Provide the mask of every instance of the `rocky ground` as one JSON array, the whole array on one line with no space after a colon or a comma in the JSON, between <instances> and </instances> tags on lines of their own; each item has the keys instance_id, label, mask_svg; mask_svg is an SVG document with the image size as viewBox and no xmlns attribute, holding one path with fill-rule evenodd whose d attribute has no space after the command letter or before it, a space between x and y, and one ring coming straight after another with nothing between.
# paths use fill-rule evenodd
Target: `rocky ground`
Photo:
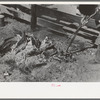
<instances>
[{"instance_id":1,"label":"rocky ground","mask_svg":"<svg viewBox=\"0 0 100 100\"><path fill-rule=\"evenodd\" d=\"M58 34L57 34L54 32L50 32L48 29L44 28L38 28L36 31L32 32L30 28L30 26L8 18L6 20L8 24L4 27L0 28L0 41L1 43L3 38L4 39L16 35L14 34L18 34L19 31L24 31L28 34L29 33L33 34L42 42L47 36L51 42L52 41L53 41L58 52L57 54L51 55L54 51L53 50L49 50L44 54L35 55L31 56L26 56L26 55L29 50L30 52L32 47L29 45L25 48L27 49L22 50L15 55L13 51L10 51L8 52L4 55L0 57L0 82L99 82L100 80L100 64L94 63L96 49L92 48L88 49L78 53L73 54L71 58L69 57L68 56L65 60L63 56L61 56L62 51L65 52L68 45L68 38L69 37ZM81 49L88 46L91 46L91 44L83 39L79 37L77 37L70 49L74 51L78 49Z\"/></svg>"}]
</instances>

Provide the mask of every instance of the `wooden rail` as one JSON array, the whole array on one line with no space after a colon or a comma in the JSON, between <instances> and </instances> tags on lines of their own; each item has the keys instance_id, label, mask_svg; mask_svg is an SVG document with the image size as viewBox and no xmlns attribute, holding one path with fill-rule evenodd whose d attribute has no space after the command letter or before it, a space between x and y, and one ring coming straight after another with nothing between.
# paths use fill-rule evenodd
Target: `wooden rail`
<instances>
[{"instance_id":1,"label":"wooden rail","mask_svg":"<svg viewBox=\"0 0 100 100\"><path fill-rule=\"evenodd\" d=\"M35 26L38 25L40 26L45 27L51 30L59 33L68 35L69 34L73 34L77 28L77 25L74 25L74 23L78 23L80 26L80 23L81 17L73 15L59 11L45 7L44 7L40 5L14 5L2 4L4 5L0 5L1 12L7 16L10 16L17 19L17 20L31 24L31 28L37 27ZM99 34L100 33L96 30L96 26L95 21L94 19L91 19L87 25L87 27L85 27L81 28L81 29L78 34L80 36L86 39L88 39L94 41L97 37Z\"/></svg>"}]
</instances>

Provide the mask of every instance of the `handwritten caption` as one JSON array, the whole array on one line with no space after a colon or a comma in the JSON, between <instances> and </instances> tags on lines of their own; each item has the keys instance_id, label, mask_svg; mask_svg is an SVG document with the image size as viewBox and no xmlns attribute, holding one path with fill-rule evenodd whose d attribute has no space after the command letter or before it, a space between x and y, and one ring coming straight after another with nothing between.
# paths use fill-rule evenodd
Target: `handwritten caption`
<instances>
[{"instance_id":1,"label":"handwritten caption","mask_svg":"<svg viewBox=\"0 0 100 100\"><path fill-rule=\"evenodd\" d=\"M53 84L50 85L53 87L61 87L61 85Z\"/></svg>"}]
</instances>

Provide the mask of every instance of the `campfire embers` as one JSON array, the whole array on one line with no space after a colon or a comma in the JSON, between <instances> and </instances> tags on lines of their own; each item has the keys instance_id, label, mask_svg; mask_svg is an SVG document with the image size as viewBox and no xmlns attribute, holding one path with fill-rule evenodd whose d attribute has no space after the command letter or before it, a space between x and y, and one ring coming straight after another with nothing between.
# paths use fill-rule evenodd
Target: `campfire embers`
<instances>
[{"instance_id":1,"label":"campfire embers","mask_svg":"<svg viewBox=\"0 0 100 100\"><path fill-rule=\"evenodd\" d=\"M49 37L45 37L45 38L42 42L38 41L40 40L35 37L31 37L33 47L34 46L36 47L30 52L26 54L30 56L38 55L47 51L51 49L55 49L54 46L53 42L52 41L47 38Z\"/></svg>"},{"instance_id":2,"label":"campfire embers","mask_svg":"<svg viewBox=\"0 0 100 100\"><path fill-rule=\"evenodd\" d=\"M14 37L7 39L2 43L2 46L1 44L2 49L0 49L1 50L3 50L0 53L5 50L4 46L8 45L5 43L9 43L7 42L10 41L9 44L13 42L11 41L15 41L16 42L12 44L14 45L9 46L9 51L6 48L6 52L3 52L3 54L7 54L5 53L10 52L13 55L17 65L21 65L19 64L26 62L27 58L36 56L37 58L40 62L36 63L39 64L43 61L44 64L44 60L46 63L49 59L50 58L51 58L60 62L64 61L66 62L73 61L73 54L76 53L78 52L76 52L70 53L70 52L66 54L66 50L64 53L63 49L59 50L59 46L58 48L57 45L56 41L51 41L53 40L48 38L50 37L46 36L44 39L44 40L41 41L36 37L32 34L30 35L28 35L28 33L23 32L21 36L18 34Z\"/></svg>"},{"instance_id":3,"label":"campfire embers","mask_svg":"<svg viewBox=\"0 0 100 100\"><path fill-rule=\"evenodd\" d=\"M0 54L2 54L2 56L9 53L15 57L13 57L15 60L17 65L26 61L27 57L36 56L45 56L45 57L41 59L49 58L46 56L53 56L57 51L55 50L57 50L54 45L52 41L46 36L44 40L42 41L41 41L36 37L32 34L33 35L26 35L25 31L24 33L23 31L21 36L18 34L15 35L15 37L8 38L3 41L0 46L1 47L0 50Z\"/></svg>"}]
</instances>

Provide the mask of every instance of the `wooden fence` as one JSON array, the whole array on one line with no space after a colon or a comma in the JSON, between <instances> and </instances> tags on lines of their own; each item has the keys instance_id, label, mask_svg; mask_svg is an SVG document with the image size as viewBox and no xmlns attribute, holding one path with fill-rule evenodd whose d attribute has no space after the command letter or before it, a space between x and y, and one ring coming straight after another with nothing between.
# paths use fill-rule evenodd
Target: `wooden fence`
<instances>
[{"instance_id":1,"label":"wooden fence","mask_svg":"<svg viewBox=\"0 0 100 100\"><path fill-rule=\"evenodd\" d=\"M74 24L76 23L80 24L81 17L73 15L59 11L52 9L39 5L14 5L2 4L1 6L0 4L0 9L3 14L5 14L5 16L7 16L15 18L20 21L23 22L27 23L31 25L31 28L37 27L35 26L38 25L42 27L46 27L50 30L63 34L73 34L77 28L78 27ZM93 19L91 19L87 25L87 27L85 27L81 28L81 29L78 34L80 36L86 39L91 40L92 40L92 42L96 39L99 34L99 31L96 30L95 20Z\"/></svg>"}]
</instances>

